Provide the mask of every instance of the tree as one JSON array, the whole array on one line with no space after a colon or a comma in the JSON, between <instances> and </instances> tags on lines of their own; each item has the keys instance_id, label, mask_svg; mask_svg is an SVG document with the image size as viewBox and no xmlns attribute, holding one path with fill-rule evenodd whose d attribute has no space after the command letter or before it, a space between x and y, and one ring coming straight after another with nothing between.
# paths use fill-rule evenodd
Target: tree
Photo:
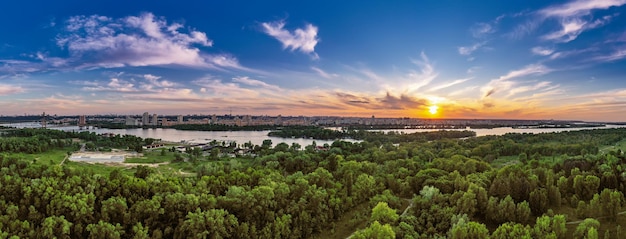
<instances>
[{"instance_id":1,"label":"tree","mask_svg":"<svg viewBox=\"0 0 626 239\"><path fill-rule=\"evenodd\" d=\"M477 204L476 195L470 188L467 192L463 193L463 196L457 200L456 206L459 211L459 213L467 214L469 217L473 217L476 210Z\"/></svg>"},{"instance_id":2,"label":"tree","mask_svg":"<svg viewBox=\"0 0 626 239\"><path fill-rule=\"evenodd\" d=\"M44 219L41 230L42 230L41 235L46 238L70 238L70 231L72 223L67 221L64 216L51 216Z\"/></svg>"},{"instance_id":3,"label":"tree","mask_svg":"<svg viewBox=\"0 0 626 239\"><path fill-rule=\"evenodd\" d=\"M597 230L598 230L600 226L600 222L598 220L591 218L587 218L577 226L573 235L576 239L588 238L595 235L595 238L597 238Z\"/></svg>"},{"instance_id":4,"label":"tree","mask_svg":"<svg viewBox=\"0 0 626 239\"><path fill-rule=\"evenodd\" d=\"M574 178L573 187L575 191L579 198L586 201L592 199L594 194L598 193L598 189L600 184L600 178L593 175L589 175L585 176L581 175L576 175Z\"/></svg>"},{"instance_id":5,"label":"tree","mask_svg":"<svg viewBox=\"0 0 626 239\"><path fill-rule=\"evenodd\" d=\"M96 224L89 224L86 229L89 233L88 238L93 239L119 239L124 233L124 231L120 224L113 225L107 222L101 220Z\"/></svg>"},{"instance_id":6,"label":"tree","mask_svg":"<svg viewBox=\"0 0 626 239\"><path fill-rule=\"evenodd\" d=\"M377 188L376 181L374 177L366 174L360 174L357 178L353 188L354 193L356 197L357 201L364 201L362 200L368 199L372 196L376 194L377 190Z\"/></svg>"},{"instance_id":7,"label":"tree","mask_svg":"<svg viewBox=\"0 0 626 239\"><path fill-rule=\"evenodd\" d=\"M532 239L531 233L531 229L527 226L517 223L509 222L500 225L493 233L491 237L493 239L506 239L513 238L528 239Z\"/></svg>"},{"instance_id":8,"label":"tree","mask_svg":"<svg viewBox=\"0 0 626 239\"><path fill-rule=\"evenodd\" d=\"M380 239L391 239L395 238L396 235L392 227L388 224L381 225L378 221L374 221L370 226L364 229L355 232L352 238L357 239L369 239L373 238Z\"/></svg>"},{"instance_id":9,"label":"tree","mask_svg":"<svg viewBox=\"0 0 626 239\"><path fill-rule=\"evenodd\" d=\"M236 217L233 215L222 209L211 209L207 211L203 211L197 208L194 212L190 212L186 217L186 219L178 228L174 238L228 238L232 237L235 230L239 225Z\"/></svg>"},{"instance_id":10,"label":"tree","mask_svg":"<svg viewBox=\"0 0 626 239\"><path fill-rule=\"evenodd\" d=\"M476 222L464 222L460 221L455 224L452 227L449 234L451 239L484 239L489 237L489 231L484 224Z\"/></svg>"},{"instance_id":11,"label":"tree","mask_svg":"<svg viewBox=\"0 0 626 239\"><path fill-rule=\"evenodd\" d=\"M378 221L379 222L383 224L389 224L393 225L397 222L399 217L394 209L390 208L386 202L380 202L372 209L372 213L370 218L370 222Z\"/></svg>"},{"instance_id":12,"label":"tree","mask_svg":"<svg viewBox=\"0 0 626 239\"><path fill-rule=\"evenodd\" d=\"M529 199L529 205L533 214L536 216L539 216L546 212L548 208L549 204L547 192L545 189L541 188L537 188L531 192Z\"/></svg>"},{"instance_id":13,"label":"tree","mask_svg":"<svg viewBox=\"0 0 626 239\"><path fill-rule=\"evenodd\" d=\"M150 238L148 233L149 231L147 227L143 227L143 226L140 221L137 224L132 227L132 229L134 233L133 239L148 239Z\"/></svg>"},{"instance_id":14,"label":"tree","mask_svg":"<svg viewBox=\"0 0 626 239\"><path fill-rule=\"evenodd\" d=\"M136 167L136 170L134 174L135 177L144 179L148 177L152 172L153 170L147 166L141 165L140 165Z\"/></svg>"}]
</instances>

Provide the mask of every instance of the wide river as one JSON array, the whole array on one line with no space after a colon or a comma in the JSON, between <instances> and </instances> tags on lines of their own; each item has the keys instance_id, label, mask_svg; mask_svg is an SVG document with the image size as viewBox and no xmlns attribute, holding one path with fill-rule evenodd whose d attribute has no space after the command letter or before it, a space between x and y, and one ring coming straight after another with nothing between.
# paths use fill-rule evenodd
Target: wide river
<instances>
[{"instance_id":1,"label":"wide river","mask_svg":"<svg viewBox=\"0 0 626 239\"><path fill-rule=\"evenodd\" d=\"M103 133L125 134L132 135L144 138L153 138L173 142L190 141L199 142L203 142L215 140L222 141L235 141L239 144L250 142L256 145L261 145L264 140L270 139L274 145L283 142L288 144L297 143L303 146L310 145L315 141L317 145L322 145L326 143L330 144L334 141L306 139L270 137L266 135L271 131L193 131L170 129L159 128L155 129L91 129L85 130L100 134ZM477 133L477 136L494 135L503 135L507 133L543 133L591 129L619 128L626 127L626 125L608 125L604 127L586 128L533 128L517 129L509 127L502 127L490 129L468 129ZM397 131L407 133L437 131L441 129L397 129L393 130L380 130L385 132L392 131ZM9 126L21 128L26 127L40 127L39 123L17 123L13 124L0 124L4 126ZM60 127L52 127L55 129L70 131L79 131L78 126L64 126ZM452 129L455 130L466 130L464 129Z\"/></svg>"}]
</instances>

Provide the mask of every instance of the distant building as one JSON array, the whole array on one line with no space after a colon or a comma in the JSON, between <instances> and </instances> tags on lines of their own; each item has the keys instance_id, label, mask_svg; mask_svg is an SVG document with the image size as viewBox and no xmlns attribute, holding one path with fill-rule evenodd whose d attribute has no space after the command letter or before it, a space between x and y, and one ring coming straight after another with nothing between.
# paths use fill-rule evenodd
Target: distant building
<instances>
[{"instance_id":1,"label":"distant building","mask_svg":"<svg viewBox=\"0 0 626 239\"><path fill-rule=\"evenodd\" d=\"M178 123L181 124L182 124L184 119L182 115L178 115L177 120Z\"/></svg>"},{"instance_id":2,"label":"distant building","mask_svg":"<svg viewBox=\"0 0 626 239\"><path fill-rule=\"evenodd\" d=\"M155 126L158 125L158 116L157 114L153 114L152 116L151 125Z\"/></svg>"},{"instance_id":3,"label":"distant building","mask_svg":"<svg viewBox=\"0 0 626 239\"><path fill-rule=\"evenodd\" d=\"M84 115L83 115L79 116L79 118L78 125L81 126L85 126L86 124L86 116Z\"/></svg>"},{"instance_id":4,"label":"distant building","mask_svg":"<svg viewBox=\"0 0 626 239\"><path fill-rule=\"evenodd\" d=\"M125 125L130 126L138 126L141 122L137 119L133 118L130 116L126 116L125 123Z\"/></svg>"},{"instance_id":5,"label":"distant building","mask_svg":"<svg viewBox=\"0 0 626 239\"><path fill-rule=\"evenodd\" d=\"M149 112L144 112L142 118L142 125L145 126L149 125Z\"/></svg>"}]
</instances>

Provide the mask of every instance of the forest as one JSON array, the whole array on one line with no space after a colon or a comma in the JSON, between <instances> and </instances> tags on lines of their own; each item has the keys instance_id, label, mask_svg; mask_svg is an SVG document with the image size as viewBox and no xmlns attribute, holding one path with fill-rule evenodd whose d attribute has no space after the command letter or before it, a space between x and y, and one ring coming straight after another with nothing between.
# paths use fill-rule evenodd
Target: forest
<instances>
[{"instance_id":1,"label":"forest","mask_svg":"<svg viewBox=\"0 0 626 239\"><path fill-rule=\"evenodd\" d=\"M182 153L156 148L154 155L190 172L185 174L169 173L158 167L117 168L105 165L54 162L51 155L69 154L88 142L96 149L113 148L138 151L153 140L127 136L106 137L86 132L76 133L42 129L4 129L0 134L0 238L347 238L562 238L623 238L626 234L620 226L626 223L624 208L626 185L626 155L626 128L548 133L474 137L463 131L440 131L426 134L406 135L392 133L363 138L361 142L336 141L327 147L264 143L260 146L245 145L253 152L234 155L196 152Z\"/></svg>"}]
</instances>

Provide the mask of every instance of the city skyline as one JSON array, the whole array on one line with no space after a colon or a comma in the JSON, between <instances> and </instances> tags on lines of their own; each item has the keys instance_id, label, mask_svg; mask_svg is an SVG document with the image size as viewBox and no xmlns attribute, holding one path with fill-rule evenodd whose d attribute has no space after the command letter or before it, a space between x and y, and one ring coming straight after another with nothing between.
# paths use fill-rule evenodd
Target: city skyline
<instances>
[{"instance_id":1,"label":"city skyline","mask_svg":"<svg viewBox=\"0 0 626 239\"><path fill-rule=\"evenodd\" d=\"M622 79L626 72L626 31L625 0L579 1L508 2L492 1L479 4L462 1L452 3L399 1L392 4L381 2L341 2L321 1L307 4L287 1L258 2L236 1L214 3L162 1L158 3L147 1L93 3L80 1L67 1L61 4L47 1L27 1L6 3L0 13L0 68L0 115L37 114L43 112L62 115L91 114L133 114L147 111L159 115L200 114L337 116L484 119L546 119L625 122L626 85Z\"/></svg>"}]
</instances>

